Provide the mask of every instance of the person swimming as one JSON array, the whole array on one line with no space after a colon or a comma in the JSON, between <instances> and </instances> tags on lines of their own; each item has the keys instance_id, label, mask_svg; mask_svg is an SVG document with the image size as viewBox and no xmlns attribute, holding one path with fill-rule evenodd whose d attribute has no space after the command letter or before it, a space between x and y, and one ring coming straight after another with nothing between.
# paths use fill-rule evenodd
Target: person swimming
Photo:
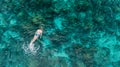
<instances>
[{"instance_id":1,"label":"person swimming","mask_svg":"<svg viewBox=\"0 0 120 67\"><path fill-rule=\"evenodd\" d=\"M43 29L41 26L35 33L35 34L29 45L30 50L32 50L33 52L34 48L34 43L38 38L39 36L41 39L42 35Z\"/></svg>"}]
</instances>

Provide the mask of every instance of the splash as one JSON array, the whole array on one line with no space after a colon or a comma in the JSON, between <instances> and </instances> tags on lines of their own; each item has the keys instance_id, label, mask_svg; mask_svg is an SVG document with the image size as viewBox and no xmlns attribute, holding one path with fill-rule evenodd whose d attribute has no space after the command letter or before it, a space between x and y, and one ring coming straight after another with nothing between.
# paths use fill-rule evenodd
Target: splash
<instances>
[{"instance_id":1,"label":"splash","mask_svg":"<svg viewBox=\"0 0 120 67\"><path fill-rule=\"evenodd\" d=\"M33 46L30 47L28 41L27 43L23 43L22 48L24 50L25 54L31 54L29 55L33 54L31 55L36 55L38 50L39 50L40 46L34 47L35 45L34 43Z\"/></svg>"}]
</instances>

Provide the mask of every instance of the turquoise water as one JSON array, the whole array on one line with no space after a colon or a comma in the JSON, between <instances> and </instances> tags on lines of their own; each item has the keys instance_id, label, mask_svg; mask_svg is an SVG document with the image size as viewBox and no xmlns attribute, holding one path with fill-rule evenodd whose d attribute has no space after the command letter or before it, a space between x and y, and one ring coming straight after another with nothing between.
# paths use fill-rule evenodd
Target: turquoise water
<instances>
[{"instance_id":1,"label":"turquoise water","mask_svg":"<svg viewBox=\"0 0 120 67\"><path fill-rule=\"evenodd\" d=\"M0 67L119 67L120 65L120 12L120 0L28 0L0 0L0 36ZM35 51L31 51L28 46L34 35L36 30L40 27L41 25L43 28L43 33L42 38L38 38L34 43L35 47Z\"/></svg>"}]
</instances>

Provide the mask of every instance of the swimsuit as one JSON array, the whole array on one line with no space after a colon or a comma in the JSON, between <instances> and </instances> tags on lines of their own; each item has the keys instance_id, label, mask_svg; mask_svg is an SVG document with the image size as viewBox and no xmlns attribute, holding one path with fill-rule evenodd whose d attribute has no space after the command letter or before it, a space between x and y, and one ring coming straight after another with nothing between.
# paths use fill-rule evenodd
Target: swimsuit
<instances>
[{"instance_id":1,"label":"swimsuit","mask_svg":"<svg viewBox=\"0 0 120 67\"><path fill-rule=\"evenodd\" d=\"M38 33L34 34L39 37L40 35L41 34L36 34Z\"/></svg>"}]
</instances>

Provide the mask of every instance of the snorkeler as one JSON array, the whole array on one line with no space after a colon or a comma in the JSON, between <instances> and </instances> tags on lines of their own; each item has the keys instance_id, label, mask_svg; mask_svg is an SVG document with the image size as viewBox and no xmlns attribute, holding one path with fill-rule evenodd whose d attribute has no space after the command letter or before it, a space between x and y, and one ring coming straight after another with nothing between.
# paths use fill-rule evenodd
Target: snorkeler
<instances>
[{"instance_id":1,"label":"snorkeler","mask_svg":"<svg viewBox=\"0 0 120 67\"><path fill-rule=\"evenodd\" d=\"M41 39L42 35L43 29L41 26L35 33L35 34L29 45L30 50L34 50L34 43L38 38L39 36Z\"/></svg>"}]
</instances>

